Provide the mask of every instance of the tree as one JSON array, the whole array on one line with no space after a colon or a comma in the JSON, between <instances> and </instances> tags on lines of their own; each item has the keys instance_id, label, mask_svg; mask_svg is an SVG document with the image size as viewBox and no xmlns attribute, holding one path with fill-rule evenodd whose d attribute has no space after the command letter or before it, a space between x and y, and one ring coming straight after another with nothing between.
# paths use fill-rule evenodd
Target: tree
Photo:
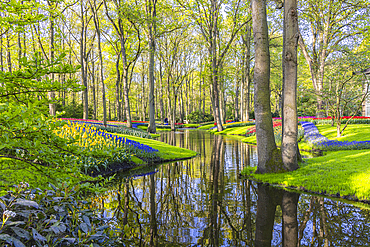
<instances>
[{"instance_id":1,"label":"tree","mask_svg":"<svg viewBox=\"0 0 370 247\"><path fill-rule=\"evenodd\" d=\"M341 1L331 0L309 0L301 4L300 13L301 13L299 46L308 64L311 76L313 86L315 90L317 98L317 117L324 117L324 103L320 95L324 87L324 79L326 62L328 58L334 52L340 50L344 47L348 47L352 44L356 42L356 36L361 35L369 31L366 24L368 21L368 15L366 10L368 7L368 2L363 0L345 0Z\"/></svg>"},{"instance_id":2,"label":"tree","mask_svg":"<svg viewBox=\"0 0 370 247\"><path fill-rule=\"evenodd\" d=\"M254 88L255 91L254 100L257 146L258 160L257 173L264 173L273 172L277 167L276 163L279 156L275 141L273 128L270 101L270 65L269 42L267 21L266 8L266 0L252 0L253 37L254 35L255 55Z\"/></svg>"},{"instance_id":3,"label":"tree","mask_svg":"<svg viewBox=\"0 0 370 247\"><path fill-rule=\"evenodd\" d=\"M362 105L368 97L370 92L368 76L364 72L367 67L365 66L369 64L366 52L354 52L346 51L348 52L336 54L336 56L332 56L330 63L327 67L327 72L325 78L324 78L327 85L322 91L320 95L325 102L327 102L328 112L332 118L336 125L337 133L337 137L341 137L343 133L350 121L361 109ZM342 121L344 114L350 116L345 123L343 127L341 127Z\"/></svg>"},{"instance_id":4,"label":"tree","mask_svg":"<svg viewBox=\"0 0 370 247\"><path fill-rule=\"evenodd\" d=\"M146 12L147 23L148 33L147 31L149 50L149 70L148 74L149 80L149 121L148 132L152 133L156 133L155 116L155 109L154 86L154 71L156 40L155 41L156 35L156 22L157 14L156 10L157 6L157 0L146 0L145 4Z\"/></svg>"},{"instance_id":5,"label":"tree","mask_svg":"<svg viewBox=\"0 0 370 247\"><path fill-rule=\"evenodd\" d=\"M282 146L281 144L282 159L285 169L290 171L298 169L298 143L297 145L298 131L297 104L297 48L299 35L298 30L298 23L297 0L285 0L284 5L284 20L283 37L284 41L283 48L283 92L282 125Z\"/></svg>"},{"instance_id":6,"label":"tree","mask_svg":"<svg viewBox=\"0 0 370 247\"><path fill-rule=\"evenodd\" d=\"M222 21L221 9L226 5L223 1L215 0L206 1L202 0L195 0L197 1L184 3L179 1L178 2L187 12L195 22L199 29L206 44L208 50L208 54L210 75L210 81L212 85L212 93L211 97L214 116L217 126L218 131L223 131L220 107L220 96L219 92L221 72L225 61L225 57L229 49L237 34L250 20L249 18L245 19L242 18L242 9L243 7L240 1L232 2L228 3L228 7L225 8L228 20ZM222 25L226 21L229 21L228 25ZM228 30L223 29L222 27L227 28L225 27L229 26ZM227 34L226 37L222 37L222 34Z\"/></svg>"}]
</instances>

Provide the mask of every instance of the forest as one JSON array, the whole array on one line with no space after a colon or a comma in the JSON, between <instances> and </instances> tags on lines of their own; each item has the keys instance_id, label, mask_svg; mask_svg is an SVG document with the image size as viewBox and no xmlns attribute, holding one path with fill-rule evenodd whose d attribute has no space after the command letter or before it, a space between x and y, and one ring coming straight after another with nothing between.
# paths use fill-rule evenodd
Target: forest
<instances>
[{"instance_id":1,"label":"forest","mask_svg":"<svg viewBox=\"0 0 370 247\"><path fill-rule=\"evenodd\" d=\"M180 146L176 144L175 131L182 127L196 127L216 134L231 135L234 130L242 141L257 144L258 164L245 170L244 175L255 171L259 179L281 184L283 174L272 178L263 177L264 173L284 172L296 170L305 171L299 164L303 161L299 150L326 152L342 150L360 150L370 148L368 129L370 110L369 100L370 66L369 0L227 0L5 0L0 2L0 204L4 215L0 230L0 240L16 246L26 246L18 241L26 239L28 244L77 243L81 245L98 242L110 246L120 243L130 231L125 217L123 225L114 230L104 228L104 220L96 218L97 212L85 215L78 198L87 196L93 201L91 194L103 194L117 172L145 165L169 162L202 155L184 145L183 137ZM20 215L32 215L27 207L38 208L40 204L54 209L43 213L48 216L57 214L58 222L53 229L55 236L43 228L37 228L38 220L28 221L29 228L25 230L18 227L10 233L10 218L15 217L9 210L15 208ZM351 187L340 188L335 184L330 194L342 189L348 198L369 200L368 192L353 192ZM218 152L212 152L211 166L218 166L222 140L217 139ZM28 186L50 190L45 194L40 193L31 198ZM65 202L64 209L55 209L62 197L75 199ZM169 135L168 144L152 139ZM74 213L64 218L63 211L73 207ZM355 141L344 135L349 132L358 134ZM364 133L357 133L354 124L361 124ZM73 239L57 234L68 231ZM81 213L85 216L84 220L72 218ZM16 194L6 194L10 189ZM313 191L325 191L322 187ZM315 128L321 124L328 126ZM116 238L106 237L115 234Z\"/></svg>"},{"instance_id":2,"label":"forest","mask_svg":"<svg viewBox=\"0 0 370 247\"><path fill-rule=\"evenodd\" d=\"M21 91L15 94L11 90L20 85L13 83L2 94L2 99L22 94L38 98L48 99L50 115L60 112L62 117L89 119L127 121L130 128L133 120L141 121L158 119L162 124L167 117L170 123L199 122L211 121L216 107L220 109L220 120L223 124L228 119L245 121L254 118L254 89L253 85L254 63L254 50L250 3L246 1L142 1L31 1L2 3L2 20L0 46L0 64L2 72L14 74L37 67L37 60L41 67L50 71L35 75L41 77L45 84L56 85L36 90L29 88L35 85L23 86ZM368 54L368 14L367 1L324 1L299 2L299 42L298 111L300 116L332 116L334 110L330 99L335 93L336 82L348 80L347 73L366 70ZM282 86L282 29L283 25L282 2L269 0L267 4L271 61L271 108L274 117L281 116ZM358 74L346 86L343 93L358 91L362 75ZM361 102L351 99L347 108L356 108ZM355 114L362 114L357 108Z\"/></svg>"}]
</instances>

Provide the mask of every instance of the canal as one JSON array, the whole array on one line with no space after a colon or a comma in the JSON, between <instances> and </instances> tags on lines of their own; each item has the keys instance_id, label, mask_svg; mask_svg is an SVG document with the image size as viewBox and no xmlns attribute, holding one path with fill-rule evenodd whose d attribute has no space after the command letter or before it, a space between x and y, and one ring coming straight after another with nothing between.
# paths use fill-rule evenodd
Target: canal
<instances>
[{"instance_id":1,"label":"canal","mask_svg":"<svg viewBox=\"0 0 370 247\"><path fill-rule=\"evenodd\" d=\"M347 202L305 194L290 192L243 179L239 175L245 166L255 166L257 162L256 148L231 138L212 134L205 131L193 130L184 130L175 132L163 132L159 140L164 142L196 151L201 155L192 159L133 170L116 176L115 182L104 196L98 199L104 217L114 217L117 226L122 229L122 237L129 246L285 246L327 246L367 246L370 242L370 211L366 205L358 204L354 205Z\"/></svg>"}]
</instances>

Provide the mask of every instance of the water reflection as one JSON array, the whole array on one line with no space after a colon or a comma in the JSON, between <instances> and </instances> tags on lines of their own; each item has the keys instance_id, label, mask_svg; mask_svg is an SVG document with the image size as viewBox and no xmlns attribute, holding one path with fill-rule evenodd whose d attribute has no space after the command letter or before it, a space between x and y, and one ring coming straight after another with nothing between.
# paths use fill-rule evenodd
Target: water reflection
<instances>
[{"instance_id":1,"label":"water reflection","mask_svg":"<svg viewBox=\"0 0 370 247\"><path fill-rule=\"evenodd\" d=\"M199 131L190 131L186 132L169 132L161 136L163 141L194 150L202 155L190 160L161 165L157 167L149 168L137 173L148 173L148 175L132 178L132 173L121 174L110 190L104 197L104 208L106 217L115 217L118 226L122 229L121 236L129 246L363 246L370 242L369 211L352 205L324 198L298 194L260 185L240 178L239 174L243 167L255 165L257 159L255 149L238 141Z\"/></svg>"}]
</instances>

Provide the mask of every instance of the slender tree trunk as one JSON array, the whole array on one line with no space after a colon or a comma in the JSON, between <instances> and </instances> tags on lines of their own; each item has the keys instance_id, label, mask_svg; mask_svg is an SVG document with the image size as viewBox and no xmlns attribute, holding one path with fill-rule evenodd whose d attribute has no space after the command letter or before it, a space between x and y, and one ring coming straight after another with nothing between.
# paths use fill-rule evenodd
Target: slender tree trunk
<instances>
[{"instance_id":1,"label":"slender tree trunk","mask_svg":"<svg viewBox=\"0 0 370 247\"><path fill-rule=\"evenodd\" d=\"M255 48L255 71L254 75L255 103L255 113L257 145L258 160L257 173L265 173L272 172L276 169L275 159L279 156L275 141L273 129L272 120L270 101L270 65L269 42L267 21L266 8L266 0L252 0L252 7L253 29Z\"/></svg>"},{"instance_id":2,"label":"slender tree trunk","mask_svg":"<svg viewBox=\"0 0 370 247\"><path fill-rule=\"evenodd\" d=\"M157 0L147 0L147 7L146 5L148 20L149 18L148 25L148 29L149 59L149 75L148 73L149 79L149 121L148 132L153 133L157 132L156 131L155 118L155 110L154 87L154 65L155 59L154 61L155 47L155 34L156 26L155 22L156 16L156 6Z\"/></svg>"},{"instance_id":3,"label":"slender tree trunk","mask_svg":"<svg viewBox=\"0 0 370 247\"><path fill-rule=\"evenodd\" d=\"M54 18L52 14L51 13L50 20L50 30L49 28L50 34L50 45L49 50L50 48L49 54L49 58L51 63L55 62L54 61ZM57 115L56 114L56 107L54 102L53 102L55 99L55 93L54 91L50 91L49 93L48 91L48 97L51 102L49 104L49 114L53 116ZM50 76L51 81L53 82L54 80L54 76L53 72ZM50 1L48 1L49 8L52 8L52 5ZM21 55L21 49L19 55L20 57ZM20 43L20 39L19 37L19 41Z\"/></svg>"},{"instance_id":4,"label":"slender tree trunk","mask_svg":"<svg viewBox=\"0 0 370 247\"><path fill-rule=\"evenodd\" d=\"M97 35L98 46L99 64L100 69L99 70L99 75L101 84L102 92L103 115L103 123L106 127L107 123L107 109L106 104L107 106L105 89L104 76L103 61L101 45L101 39L100 24L99 19L97 13L97 9L96 0L94 0L93 14L94 24L96 29Z\"/></svg>"},{"instance_id":5,"label":"slender tree trunk","mask_svg":"<svg viewBox=\"0 0 370 247\"><path fill-rule=\"evenodd\" d=\"M245 39L246 58L245 69L245 84L246 88L245 89L246 93L245 100L244 105L245 103L245 109L242 114L243 114L243 120L245 121L249 121L250 103L250 86L251 82L250 77L250 71L251 57L250 53L251 45L251 25L247 23L246 29L247 31Z\"/></svg>"},{"instance_id":6,"label":"slender tree trunk","mask_svg":"<svg viewBox=\"0 0 370 247\"><path fill-rule=\"evenodd\" d=\"M11 50L10 43L10 39L9 37L10 33L8 30L7 35L7 56L8 72L11 73L12 73L12 68L11 57L10 48Z\"/></svg>"},{"instance_id":7,"label":"slender tree trunk","mask_svg":"<svg viewBox=\"0 0 370 247\"><path fill-rule=\"evenodd\" d=\"M118 116L118 120L120 121L122 120L121 115L121 111L120 94L120 84L121 80L120 63L120 54L117 55L116 64L116 74L117 72L116 82L115 86L116 86L116 105Z\"/></svg>"},{"instance_id":8,"label":"slender tree trunk","mask_svg":"<svg viewBox=\"0 0 370 247\"><path fill-rule=\"evenodd\" d=\"M238 78L236 78L236 85L235 94L234 111L235 115L234 117L236 122L240 121L239 120L239 94L240 82Z\"/></svg>"},{"instance_id":9,"label":"slender tree trunk","mask_svg":"<svg viewBox=\"0 0 370 247\"><path fill-rule=\"evenodd\" d=\"M299 35L298 32L298 23L297 0L285 0L284 9L284 32L283 36L284 40L283 53L283 99L282 122L282 144L281 148L282 154L282 159L285 169L290 171L298 169L298 163L297 159L298 155L297 145L298 129L297 106L297 48Z\"/></svg>"},{"instance_id":10,"label":"slender tree trunk","mask_svg":"<svg viewBox=\"0 0 370 247\"><path fill-rule=\"evenodd\" d=\"M85 28L86 28L85 24L85 20L84 9L83 4L84 4L82 0L80 0L80 4L81 24L80 45L81 75L82 81L82 85L84 85L83 96L83 119L88 119L88 87L86 75L86 70L85 57L86 53L85 34Z\"/></svg>"},{"instance_id":11,"label":"slender tree trunk","mask_svg":"<svg viewBox=\"0 0 370 247\"><path fill-rule=\"evenodd\" d=\"M4 67L3 52L3 36L0 36L0 69L3 73L4 71ZM0 29L1 32L4 30Z\"/></svg>"}]
</instances>

